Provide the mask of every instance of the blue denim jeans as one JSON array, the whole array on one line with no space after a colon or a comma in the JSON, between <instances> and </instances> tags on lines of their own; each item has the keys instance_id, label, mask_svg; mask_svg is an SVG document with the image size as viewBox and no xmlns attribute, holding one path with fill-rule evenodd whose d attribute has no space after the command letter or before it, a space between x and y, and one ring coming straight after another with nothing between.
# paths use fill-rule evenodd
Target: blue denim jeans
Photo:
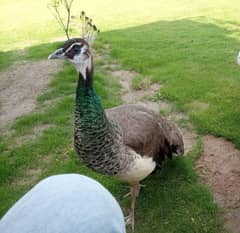
<instances>
[{"instance_id":1,"label":"blue denim jeans","mask_svg":"<svg viewBox=\"0 0 240 233\"><path fill-rule=\"evenodd\" d=\"M96 181L88 177L76 174L63 174L49 177L41 181L35 186L18 201L14 204L0 221L0 232L3 233L126 233L124 219L122 212L117 202L111 194L100 184Z\"/></svg>"}]
</instances>

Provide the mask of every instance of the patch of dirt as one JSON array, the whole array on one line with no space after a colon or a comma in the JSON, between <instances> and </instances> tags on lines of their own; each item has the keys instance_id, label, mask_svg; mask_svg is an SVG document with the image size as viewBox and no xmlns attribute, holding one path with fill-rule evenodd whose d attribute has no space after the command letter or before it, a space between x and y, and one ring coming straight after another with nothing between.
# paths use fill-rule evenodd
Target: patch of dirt
<instances>
[{"instance_id":1,"label":"patch of dirt","mask_svg":"<svg viewBox=\"0 0 240 233\"><path fill-rule=\"evenodd\" d=\"M24 177L20 177L16 179L13 183L14 184L23 186L26 185L33 183L35 183L41 174L42 173L42 169L38 168L33 168L35 169L29 169L25 171L25 173Z\"/></svg>"},{"instance_id":2,"label":"patch of dirt","mask_svg":"<svg viewBox=\"0 0 240 233\"><path fill-rule=\"evenodd\" d=\"M18 146L30 140L33 140L39 137L44 131L44 130L48 129L52 127L54 127L54 125L50 124L47 124L43 125L39 125L33 128L33 130L31 134L29 134L16 138L16 140L15 144Z\"/></svg>"},{"instance_id":3,"label":"patch of dirt","mask_svg":"<svg viewBox=\"0 0 240 233\"><path fill-rule=\"evenodd\" d=\"M50 155L47 155L43 157L42 157L41 161L46 165L51 163L52 159L52 155L48 154Z\"/></svg>"},{"instance_id":4,"label":"patch of dirt","mask_svg":"<svg viewBox=\"0 0 240 233\"><path fill-rule=\"evenodd\" d=\"M22 186L32 184L37 182L44 171L49 165L50 164L51 164L53 157L51 154L49 154L42 156L44 155L39 156L39 158L38 162L42 164L42 165L41 169L40 167L26 169L24 172L24 175L20 177L18 177L11 183L14 185L18 185Z\"/></svg>"},{"instance_id":5,"label":"patch of dirt","mask_svg":"<svg viewBox=\"0 0 240 233\"><path fill-rule=\"evenodd\" d=\"M131 80L138 75L138 73L134 71L122 70L114 70L116 71L112 71L111 74L114 77L118 78L124 90L124 92L129 92L131 89Z\"/></svg>"},{"instance_id":6,"label":"patch of dirt","mask_svg":"<svg viewBox=\"0 0 240 233\"><path fill-rule=\"evenodd\" d=\"M209 107L209 103L202 102L196 101L194 101L190 103L189 106L192 112L198 112L207 110Z\"/></svg>"},{"instance_id":7,"label":"patch of dirt","mask_svg":"<svg viewBox=\"0 0 240 233\"><path fill-rule=\"evenodd\" d=\"M217 138L213 136L208 135L203 137L204 150L203 153L196 163L196 169L201 177L201 181L208 184L214 195L215 200L216 200L220 207L224 208L224 219L225 225L228 230L233 233L240 233L240 151L235 148L234 144L222 138Z\"/></svg>"},{"instance_id":8,"label":"patch of dirt","mask_svg":"<svg viewBox=\"0 0 240 233\"><path fill-rule=\"evenodd\" d=\"M35 108L36 104L36 98L43 90L47 86L51 80L51 75L60 69L61 63L54 61L50 61L46 59L46 60L30 62L19 64L15 64L11 69L1 73L0 74L0 130L2 130L8 125L12 122L18 117L24 114L31 112Z\"/></svg>"},{"instance_id":9,"label":"patch of dirt","mask_svg":"<svg viewBox=\"0 0 240 233\"><path fill-rule=\"evenodd\" d=\"M185 154L186 154L191 151L196 143L198 137L196 133L193 131L189 131L189 130L185 128L179 127L183 137L184 144L184 148Z\"/></svg>"}]
</instances>

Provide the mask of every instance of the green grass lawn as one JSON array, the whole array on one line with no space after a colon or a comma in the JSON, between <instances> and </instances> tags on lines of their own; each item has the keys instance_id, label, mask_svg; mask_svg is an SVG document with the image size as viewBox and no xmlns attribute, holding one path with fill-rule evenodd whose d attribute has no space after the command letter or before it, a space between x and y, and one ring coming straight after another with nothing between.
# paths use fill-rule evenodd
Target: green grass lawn
<instances>
[{"instance_id":1,"label":"green grass lawn","mask_svg":"<svg viewBox=\"0 0 240 233\"><path fill-rule=\"evenodd\" d=\"M210 133L218 136L222 136L233 141L236 145L240 147L240 110L239 106L240 100L240 70L236 63L236 54L240 46L239 40L235 38L231 37L232 32L213 23L209 22L207 18L196 18L194 19L185 19L170 21L160 21L140 26L107 32L102 35L102 41L112 45L112 55L122 61L124 67L136 70L139 72L152 77L152 82L159 82L165 84L161 92L161 97L169 99L176 104L179 110L187 112L200 133Z\"/></svg>"},{"instance_id":2,"label":"green grass lawn","mask_svg":"<svg viewBox=\"0 0 240 233\"><path fill-rule=\"evenodd\" d=\"M111 57L119 60L123 67L151 77L151 82L159 82L164 84L159 98L166 98L172 101L180 111L187 112L199 133L209 133L227 138L240 147L240 91L240 69L236 64L236 56L240 46L240 21L239 17L240 5L237 0L223 1L161 0L103 1L91 0L79 3L75 0L75 9L83 9L92 16L102 32L96 42L97 50L102 51L104 43L111 46ZM127 190L124 185L113 179L93 172L81 164L72 146L74 99L76 84L76 74L72 67L65 64L63 70L58 73L46 91L38 97L38 107L35 113L20 118L12 125L13 135L0 137L0 217L24 193L41 178L54 174L78 172L93 177L105 185L117 198L123 207L130 204L121 198ZM138 199L136 213L136 233L165 232L198 232L217 233L224 232L220 212L207 189L198 183L193 167L194 162L201 149L201 142L188 157L174 160L166 163L162 171L144 181L147 187L143 189ZM64 36L46 7L48 1L12 0L1 0L0 17L0 70L5 70L16 61L22 60L45 59L60 43L51 42L55 38ZM96 68L95 86L106 108L121 104L119 84L104 73L99 64ZM26 140L21 146L14 143L21 137L34 134L34 128L43 125L51 125L38 138ZM40 169L42 173L31 181L29 171ZM136 89L142 81L136 79L133 85ZM54 104L45 106L47 102L52 100Z\"/></svg>"}]
</instances>

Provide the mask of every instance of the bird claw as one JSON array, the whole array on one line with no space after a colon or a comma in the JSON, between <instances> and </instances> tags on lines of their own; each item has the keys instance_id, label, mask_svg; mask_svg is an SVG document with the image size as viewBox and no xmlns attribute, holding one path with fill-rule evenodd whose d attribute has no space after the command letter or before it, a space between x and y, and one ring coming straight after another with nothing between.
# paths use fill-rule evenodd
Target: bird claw
<instances>
[{"instance_id":1,"label":"bird claw","mask_svg":"<svg viewBox=\"0 0 240 233\"><path fill-rule=\"evenodd\" d=\"M125 224L127 225L131 225L132 232L134 232L135 219L134 216L134 211L131 211L129 215L125 217Z\"/></svg>"}]
</instances>

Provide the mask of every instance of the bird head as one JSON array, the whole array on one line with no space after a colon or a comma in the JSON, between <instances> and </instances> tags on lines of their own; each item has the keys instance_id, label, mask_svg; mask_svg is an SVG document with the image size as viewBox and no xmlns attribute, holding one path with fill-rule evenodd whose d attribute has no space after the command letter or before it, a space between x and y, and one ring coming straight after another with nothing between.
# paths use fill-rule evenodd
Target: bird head
<instances>
[{"instance_id":1,"label":"bird head","mask_svg":"<svg viewBox=\"0 0 240 233\"><path fill-rule=\"evenodd\" d=\"M171 142L172 152L177 154L179 155L183 155L184 153L184 146L183 137L179 130L176 128L174 132L172 132L171 138Z\"/></svg>"},{"instance_id":2,"label":"bird head","mask_svg":"<svg viewBox=\"0 0 240 233\"><path fill-rule=\"evenodd\" d=\"M167 139L167 143L169 147L169 151L167 153L171 154L175 154L182 155L184 154L184 146L183 137L180 131L176 125L176 124L170 121L168 121L168 122L165 126L167 130L166 131L166 135L168 135Z\"/></svg>"},{"instance_id":3,"label":"bird head","mask_svg":"<svg viewBox=\"0 0 240 233\"><path fill-rule=\"evenodd\" d=\"M58 49L51 54L49 55L48 59L63 59L68 61L74 65L77 71L81 73L84 79L86 79L86 73L87 69L92 71L93 67L92 62L91 48L89 44L85 39L79 38L74 38L72 39L68 39L61 48Z\"/></svg>"},{"instance_id":4,"label":"bird head","mask_svg":"<svg viewBox=\"0 0 240 233\"><path fill-rule=\"evenodd\" d=\"M63 27L68 39L61 48L57 49L56 51L49 55L48 59L64 59L68 61L74 65L77 71L86 81L87 77L87 73L93 74L93 66L91 50L92 45L97 35L100 31L92 21L92 19L87 16L83 10L80 14L80 18L82 33L82 38L75 38L69 39L69 19L75 19L76 17L70 15L70 9L68 12L68 21L67 26L61 24ZM63 20L58 13L59 9L59 4L52 6L55 12L56 10L58 15L54 14L56 19L58 19L58 22ZM72 0L68 7L71 8Z\"/></svg>"}]
</instances>

